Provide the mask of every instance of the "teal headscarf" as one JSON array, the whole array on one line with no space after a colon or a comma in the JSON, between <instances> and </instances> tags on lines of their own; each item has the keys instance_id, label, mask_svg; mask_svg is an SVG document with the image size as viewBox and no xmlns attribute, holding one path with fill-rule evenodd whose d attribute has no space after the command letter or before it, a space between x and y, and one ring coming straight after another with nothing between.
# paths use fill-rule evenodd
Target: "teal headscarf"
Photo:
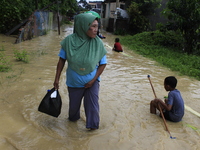
<instances>
[{"instance_id":1,"label":"teal headscarf","mask_svg":"<svg viewBox=\"0 0 200 150\"><path fill-rule=\"evenodd\" d=\"M80 14L75 17L74 26L74 33L66 37L61 43L62 48L66 51L67 58L68 64L74 71L81 75L85 75L88 74L93 71L98 63L101 59L107 52L104 47L103 44L102 40L97 36L95 38L91 38L86 34L91 25L96 18L96 17L90 14L85 13L81 13L83 14Z\"/></svg>"}]
</instances>

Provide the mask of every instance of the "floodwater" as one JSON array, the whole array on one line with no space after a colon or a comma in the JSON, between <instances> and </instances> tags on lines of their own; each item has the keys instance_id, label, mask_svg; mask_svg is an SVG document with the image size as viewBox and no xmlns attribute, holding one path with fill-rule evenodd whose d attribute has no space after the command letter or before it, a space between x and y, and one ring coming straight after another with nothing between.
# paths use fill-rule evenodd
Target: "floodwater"
<instances>
[{"instance_id":1,"label":"floodwater","mask_svg":"<svg viewBox=\"0 0 200 150\"><path fill-rule=\"evenodd\" d=\"M124 46L125 55L120 53L113 52L111 48L114 44L115 36L109 33L103 32L106 37L103 41L108 52L107 56L108 62L107 66L101 77L100 88L100 129L93 131L88 131L85 127L85 118L83 106L81 108L81 119L76 122L71 122L67 120L68 114L68 95L65 83L65 71L62 72L60 83L60 92L63 103L61 115L57 118L52 117L37 111L38 105L46 93L47 89L52 88L58 57L57 55L60 48L60 41L66 36L72 32L72 26L67 26L63 28L60 37L56 31L52 31L47 35L38 37L18 44L13 44L16 38L0 35L0 46L4 46L4 52L9 58L13 64L12 71L5 73L0 73L0 134L0 149L3 150L95 150L170 150L174 149L179 150L200 150L200 118L189 111L185 110L185 115L182 121L178 123L166 122L171 135L177 139L170 139L170 135L166 130L162 118L149 113L149 103L154 97L147 75L151 75L151 80L158 98L162 98L168 94L164 89L163 85L163 81L166 76L173 75L177 77L178 81L177 89L181 91L183 97L186 105L199 112L200 95L199 91L200 85L200 81L184 76L180 76L175 72L161 66L152 60L145 58L130 51ZM29 63L17 62L13 56L13 49L24 50L30 52Z\"/></svg>"}]
</instances>

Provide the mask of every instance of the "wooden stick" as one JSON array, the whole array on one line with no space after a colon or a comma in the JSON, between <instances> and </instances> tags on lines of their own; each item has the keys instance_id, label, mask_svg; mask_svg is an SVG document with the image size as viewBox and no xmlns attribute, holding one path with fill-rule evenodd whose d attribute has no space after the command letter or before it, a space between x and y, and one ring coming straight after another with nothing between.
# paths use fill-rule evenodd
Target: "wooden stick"
<instances>
[{"instance_id":1,"label":"wooden stick","mask_svg":"<svg viewBox=\"0 0 200 150\"><path fill-rule=\"evenodd\" d=\"M150 75L147 76L148 78L153 91L155 98L157 98L155 91L150 79Z\"/></svg>"},{"instance_id":2,"label":"wooden stick","mask_svg":"<svg viewBox=\"0 0 200 150\"><path fill-rule=\"evenodd\" d=\"M166 129L170 135L171 140L172 139L175 139L175 137L172 137L170 132L167 126L166 121L164 117L163 112L159 104L158 105L159 109L163 120L164 124L166 128ZM150 75L147 76L148 78L153 91L155 98L157 98L155 91L150 79Z\"/></svg>"},{"instance_id":3,"label":"wooden stick","mask_svg":"<svg viewBox=\"0 0 200 150\"><path fill-rule=\"evenodd\" d=\"M163 114L162 110L159 104L158 105L159 109L163 120L164 124L166 128L166 129L170 135L170 138L174 138L171 136L171 134L167 126L166 121Z\"/></svg>"}]
</instances>

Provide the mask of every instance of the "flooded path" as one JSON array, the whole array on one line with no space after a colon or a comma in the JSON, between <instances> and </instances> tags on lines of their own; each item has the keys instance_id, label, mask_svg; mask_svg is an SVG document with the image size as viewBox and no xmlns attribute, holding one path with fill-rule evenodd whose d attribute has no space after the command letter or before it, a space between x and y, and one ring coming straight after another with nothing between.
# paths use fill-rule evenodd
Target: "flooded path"
<instances>
[{"instance_id":1,"label":"flooded path","mask_svg":"<svg viewBox=\"0 0 200 150\"><path fill-rule=\"evenodd\" d=\"M60 47L60 41L67 35L72 33L73 29L71 25L62 29L63 31L59 37L56 31L52 31L47 35L17 44L14 44L15 38L0 35L0 46L4 46L6 55L10 56L11 61L13 64L12 71L5 73L0 73L0 85L1 89L0 94L0 149L5 150L107 150L169 150L173 149L190 150L196 150L200 149L200 118L185 109L185 115L182 121L178 123L166 122L171 133L177 139L170 139L169 133L165 131L165 127L162 119L155 115L149 113L149 103L154 97L151 87L147 78L147 74L151 75L151 79L158 98L162 98L168 94L164 89L163 85L163 81L166 76L173 75L177 77L178 81L177 89L180 90L186 105L199 112L200 95L199 91L200 85L200 81L195 80L185 76L179 76L178 74L158 65L153 61L136 54L124 47L125 55L111 51L115 37L109 33L103 33L106 37L103 41L108 52L107 56L108 62L107 66L101 77L100 88L100 129L92 132L85 129L85 119L83 107L81 109L81 119L75 123L67 121L68 113L68 95L65 83L65 73L63 70L60 82L60 92L63 103L61 115L57 118L52 117L41 113L37 111L38 105L48 89L52 88L58 56L57 57ZM31 54L29 63L17 62L13 56L13 49L26 50Z\"/></svg>"}]
</instances>

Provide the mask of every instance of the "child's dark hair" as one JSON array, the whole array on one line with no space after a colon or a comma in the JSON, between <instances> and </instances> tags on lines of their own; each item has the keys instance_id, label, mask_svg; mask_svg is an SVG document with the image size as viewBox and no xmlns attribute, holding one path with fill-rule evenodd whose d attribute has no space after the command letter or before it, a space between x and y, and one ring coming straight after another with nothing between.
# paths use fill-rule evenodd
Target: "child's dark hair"
<instances>
[{"instance_id":1,"label":"child's dark hair","mask_svg":"<svg viewBox=\"0 0 200 150\"><path fill-rule=\"evenodd\" d=\"M115 42L119 42L119 38L117 38L116 37Z\"/></svg>"},{"instance_id":2,"label":"child's dark hair","mask_svg":"<svg viewBox=\"0 0 200 150\"><path fill-rule=\"evenodd\" d=\"M177 84L177 79L173 76L169 76L165 78L164 82L165 84L170 86L171 88L175 88Z\"/></svg>"}]
</instances>

